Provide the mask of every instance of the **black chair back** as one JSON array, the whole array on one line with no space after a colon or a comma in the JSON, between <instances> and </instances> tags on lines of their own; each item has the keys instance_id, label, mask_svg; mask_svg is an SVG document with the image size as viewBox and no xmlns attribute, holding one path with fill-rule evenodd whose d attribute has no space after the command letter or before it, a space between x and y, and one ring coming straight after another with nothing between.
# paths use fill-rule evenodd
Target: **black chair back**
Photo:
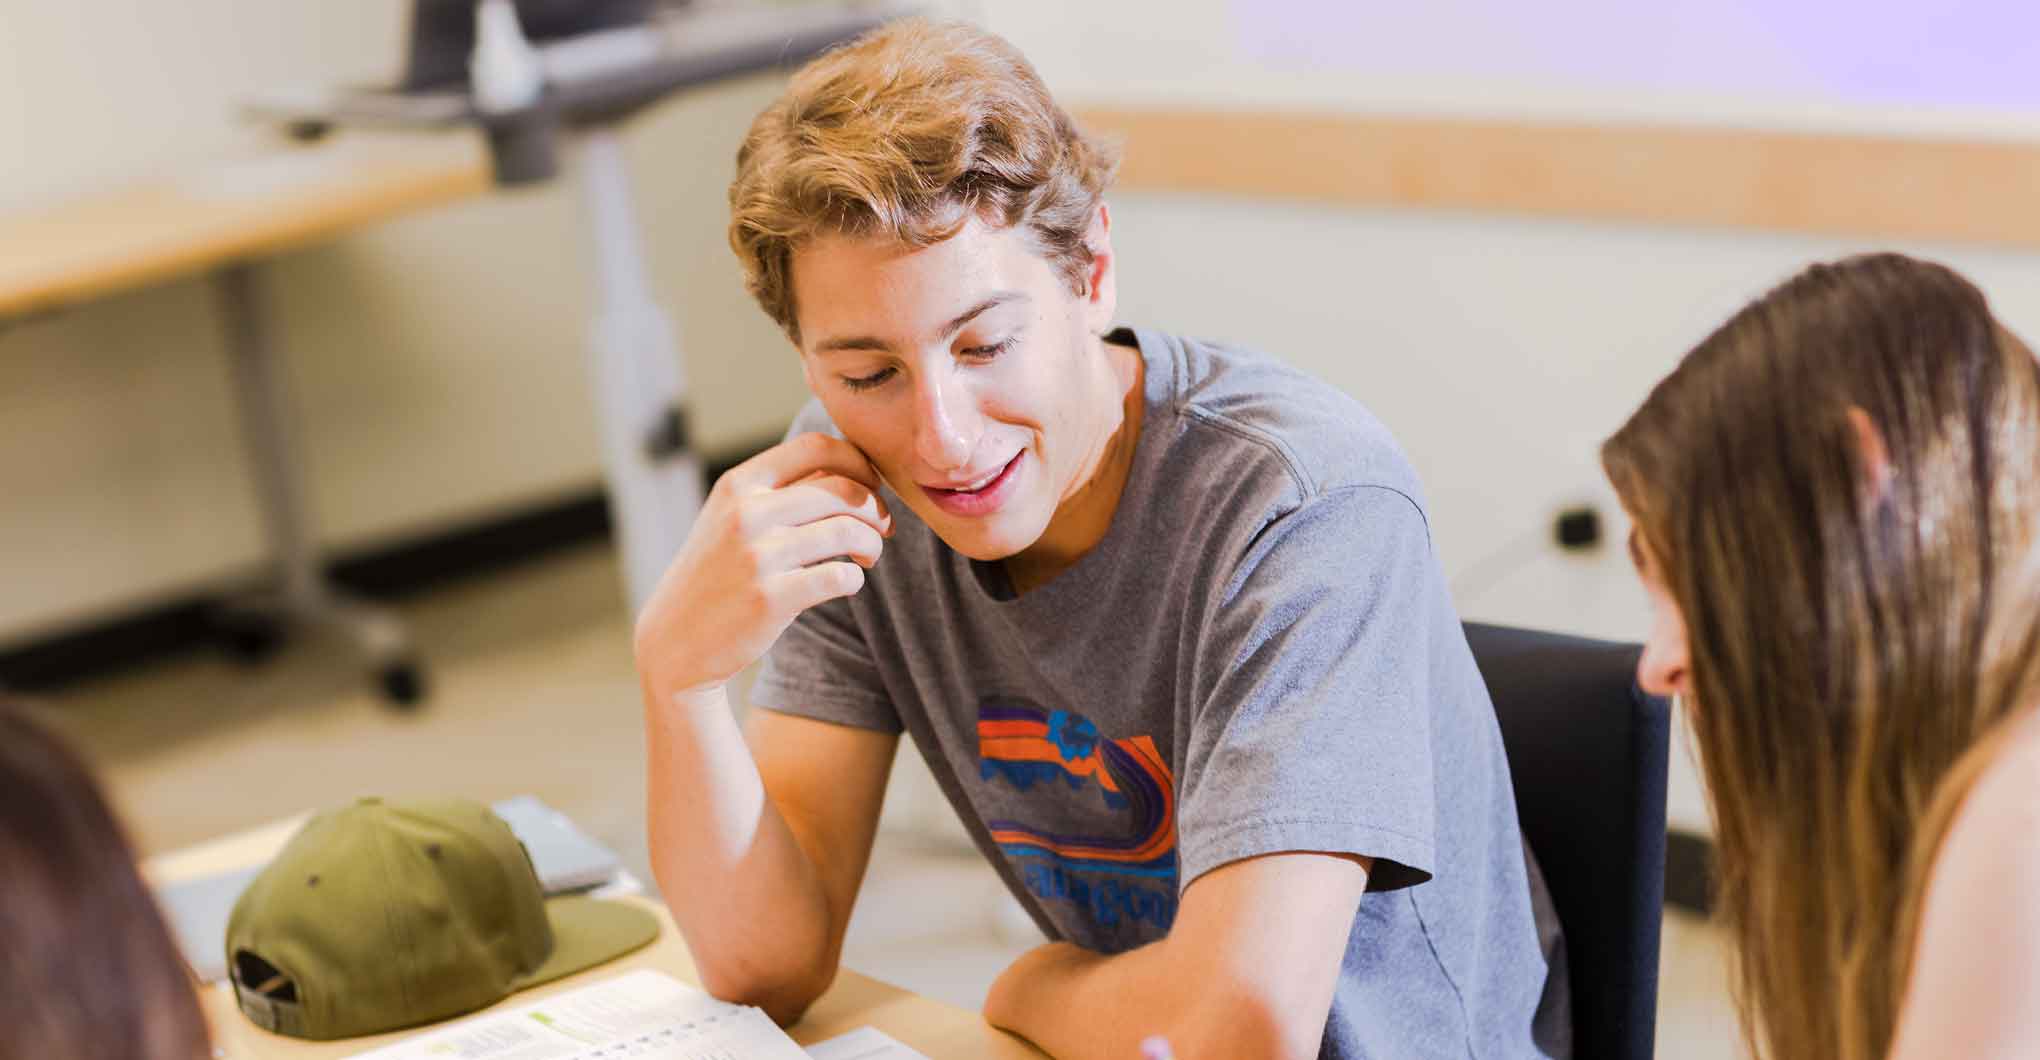
<instances>
[{"instance_id":1,"label":"black chair back","mask_svg":"<svg viewBox=\"0 0 2040 1060\"><path fill-rule=\"evenodd\" d=\"M1634 681L1640 647L1518 628L1467 623L1464 631L1497 710L1523 832L1546 878L1566 939L1577 1060L1648 1060L1654 1052L1666 834L1669 703L1641 692Z\"/></svg>"}]
</instances>

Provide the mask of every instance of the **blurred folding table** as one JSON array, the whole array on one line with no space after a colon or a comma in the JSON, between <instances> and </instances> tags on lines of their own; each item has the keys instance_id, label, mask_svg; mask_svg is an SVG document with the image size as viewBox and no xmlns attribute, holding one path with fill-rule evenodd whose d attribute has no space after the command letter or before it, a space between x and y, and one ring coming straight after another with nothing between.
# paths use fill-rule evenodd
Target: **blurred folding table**
<instances>
[{"instance_id":1,"label":"blurred folding table","mask_svg":"<svg viewBox=\"0 0 2040 1060\"><path fill-rule=\"evenodd\" d=\"M489 188L488 162L476 146L439 138L385 136L259 154L0 219L0 322L49 313L123 291L199 273L209 274L223 313L233 384L268 544L279 574L274 595L245 602L237 625L262 642L284 624L332 625L345 631L364 652L386 696L399 703L412 703L423 693L423 680L403 627L391 614L336 593L323 579L298 467L297 440L265 306L257 290L257 261L407 212L480 194Z\"/></svg>"},{"instance_id":2,"label":"blurred folding table","mask_svg":"<svg viewBox=\"0 0 2040 1060\"><path fill-rule=\"evenodd\" d=\"M830 988L788 1032L800 1044L811 1045L869 1024L935 1060L962 1057L987 1060L1024 1060L1044 1055L1022 1040L990 1026L978 1015L843 968ZM201 988L201 1000L224 1060L316 1060L344 1057L392 1043L429 1028L422 1027L376 1036L321 1043L278 1036L256 1027L238 1012L229 983L214 983ZM160 885L255 865L276 854L304 819L292 818L148 859L143 873ZM654 912L662 932L652 945L621 958L503 1000L498 1007L518 1005L637 969L655 969L698 986L696 968L670 915L662 904L642 897L627 897Z\"/></svg>"},{"instance_id":3,"label":"blurred folding table","mask_svg":"<svg viewBox=\"0 0 2040 1060\"><path fill-rule=\"evenodd\" d=\"M562 39L539 49L546 90L539 104L510 115L480 115L461 86L454 90L347 90L258 105L250 110L309 140L337 127L411 130L401 135L358 133L15 216L0 216L0 321L47 312L117 292L204 271L212 277L224 316L237 401L278 581L276 591L229 611L228 627L258 647L290 627L336 627L356 642L388 699L410 705L423 696L424 679L403 627L390 614L338 594L323 579L302 485L292 419L254 269L259 260L412 210L555 175L558 132L578 134L598 296L589 349L610 505L632 609L641 605L684 538L701 501L698 462L689 445L682 366L672 327L650 294L616 126L674 92L797 63L901 13L896 7L754 7L726 5L679 6L645 22ZM418 7L415 32L438 31L449 4ZM419 131L477 128L488 132L486 154L468 137L420 135Z\"/></svg>"}]
</instances>

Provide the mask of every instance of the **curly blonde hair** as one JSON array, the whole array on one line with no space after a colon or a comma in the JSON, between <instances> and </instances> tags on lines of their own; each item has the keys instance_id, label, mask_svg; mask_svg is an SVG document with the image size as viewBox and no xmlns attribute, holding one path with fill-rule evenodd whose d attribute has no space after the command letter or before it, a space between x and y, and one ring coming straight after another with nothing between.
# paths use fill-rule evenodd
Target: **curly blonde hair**
<instances>
[{"instance_id":1,"label":"curly blonde hair","mask_svg":"<svg viewBox=\"0 0 2040 1060\"><path fill-rule=\"evenodd\" d=\"M756 117L740 149L731 194L730 242L743 267L748 291L796 343L799 339L789 273L793 251L820 236L884 237L918 249L948 239L973 217L996 226L1018 228L1080 295L1093 257L1083 237L1117 165L1117 149L1084 133L1052 97L1031 64L1007 41L968 25L912 19L893 22L812 61L797 73L782 96Z\"/></svg>"}]
</instances>

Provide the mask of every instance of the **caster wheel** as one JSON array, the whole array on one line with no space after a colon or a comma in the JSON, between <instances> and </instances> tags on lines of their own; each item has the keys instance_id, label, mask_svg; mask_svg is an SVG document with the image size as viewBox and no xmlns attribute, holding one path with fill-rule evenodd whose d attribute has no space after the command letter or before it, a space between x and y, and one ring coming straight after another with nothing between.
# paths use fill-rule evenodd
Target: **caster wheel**
<instances>
[{"instance_id":1,"label":"caster wheel","mask_svg":"<svg viewBox=\"0 0 2040 1060\"><path fill-rule=\"evenodd\" d=\"M218 631L219 641L230 657L242 665L253 666L264 662L276 655L283 645L284 631L281 622L249 617L235 617L221 622Z\"/></svg>"},{"instance_id":2,"label":"caster wheel","mask_svg":"<svg viewBox=\"0 0 2040 1060\"><path fill-rule=\"evenodd\" d=\"M393 708L406 712L416 709L426 697L427 687L423 670L414 662L402 661L385 665L377 673L377 680L383 695Z\"/></svg>"}]
</instances>

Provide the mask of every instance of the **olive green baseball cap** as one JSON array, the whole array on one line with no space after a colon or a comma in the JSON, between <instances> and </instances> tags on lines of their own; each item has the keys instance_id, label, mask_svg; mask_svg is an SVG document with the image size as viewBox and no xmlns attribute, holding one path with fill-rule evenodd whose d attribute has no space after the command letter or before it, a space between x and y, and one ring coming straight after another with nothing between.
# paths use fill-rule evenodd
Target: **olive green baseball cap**
<instances>
[{"instance_id":1,"label":"olive green baseball cap","mask_svg":"<svg viewBox=\"0 0 2040 1060\"><path fill-rule=\"evenodd\" d=\"M644 946L659 934L657 918L637 905L578 897L545 898L526 850L505 822L480 803L459 799L391 801L370 798L313 817L244 892L232 911L226 935L227 963L240 1008L254 1023L276 1033L319 1040L378 1033L440 1020L490 1005L517 991L579 971Z\"/></svg>"}]
</instances>

